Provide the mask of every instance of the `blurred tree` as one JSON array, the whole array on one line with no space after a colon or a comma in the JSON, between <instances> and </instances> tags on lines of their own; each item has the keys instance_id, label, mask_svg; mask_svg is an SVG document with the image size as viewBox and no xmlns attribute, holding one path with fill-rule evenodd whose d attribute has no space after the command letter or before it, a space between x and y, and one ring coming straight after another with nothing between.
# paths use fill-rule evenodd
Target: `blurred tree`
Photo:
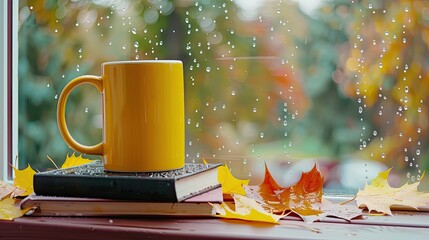
<instances>
[{"instance_id":1,"label":"blurred tree","mask_svg":"<svg viewBox=\"0 0 429 240\"><path fill-rule=\"evenodd\" d=\"M355 18L351 27L350 55L343 63L344 68L352 79L357 82L355 92L349 95L356 95L360 104L359 112L370 112L368 116L362 117L366 127L365 132L372 134L370 138L361 138L361 147L363 155L369 158L386 162L391 166L408 168L413 180L420 177L423 160L428 158L428 134L429 120L428 116L429 86L428 59L429 29L429 2L412 0L400 1L361 1L354 3L351 9ZM374 128L368 126L366 122L374 122Z\"/></svg>"}]
</instances>

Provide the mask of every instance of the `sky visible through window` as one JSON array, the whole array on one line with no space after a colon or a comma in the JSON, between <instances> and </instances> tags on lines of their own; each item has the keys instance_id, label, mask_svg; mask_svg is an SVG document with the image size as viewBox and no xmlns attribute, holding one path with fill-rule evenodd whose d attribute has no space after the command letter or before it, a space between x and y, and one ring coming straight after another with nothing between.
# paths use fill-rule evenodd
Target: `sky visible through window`
<instances>
[{"instance_id":1,"label":"sky visible through window","mask_svg":"<svg viewBox=\"0 0 429 240\"><path fill-rule=\"evenodd\" d=\"M203 158L209 161L224 162L240 177L261 178L265 161L286 185L304 170L309 170L315 161L327 173L327 184L352 188L359 187L381 170L391 166L398 179L420 180L424 170L429 168L428 137L428 85L429 4L421 1L363 1L341 0L331 1L245 0L225 1L158 0L138 1L116 0L39 0L19 2L19 164L24 167L27 163L40 170L53 168L47 156L60 163L71 152L60 136L56 123L56 103L61 90L71 79L84 74L100 75L101 63L115 60L178 59L184 62L185 86L186 162L201 162ZM67 107L67 119L72 135L83 144L95 144L101 139L102 117L101 97L94 88L83 86L73 92Z\"/></svg>"}]
</instances>

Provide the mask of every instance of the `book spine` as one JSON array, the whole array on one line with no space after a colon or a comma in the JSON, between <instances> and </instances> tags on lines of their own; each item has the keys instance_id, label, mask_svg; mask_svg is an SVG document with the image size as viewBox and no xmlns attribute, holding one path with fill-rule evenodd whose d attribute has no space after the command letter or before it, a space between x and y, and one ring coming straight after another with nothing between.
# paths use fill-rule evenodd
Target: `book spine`
<instances>
[{"instance_id":1,"label":"book spine","mask_svg":"<svg viewBox=\"0 0 429 240\"><path fill-rule=\"evenodd\" d=\"M41 175L36 174L34 177L34 190L36 195L53 196L99 198L146 201L151 202L178 202L176 194L174 179L157 179L115 178L110 178L109 180L92 177L78 177L66 176L57 177L54 175Z\"/></svg>"}]
</instances>

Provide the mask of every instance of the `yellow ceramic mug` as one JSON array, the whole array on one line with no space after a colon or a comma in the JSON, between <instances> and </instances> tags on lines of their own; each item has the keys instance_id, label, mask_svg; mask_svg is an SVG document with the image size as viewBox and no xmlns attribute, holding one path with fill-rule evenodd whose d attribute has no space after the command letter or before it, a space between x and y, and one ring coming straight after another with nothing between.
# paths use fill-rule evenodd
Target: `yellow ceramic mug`
<instances>
[{"instance_id":1,"label":"yellow ceramic mug","mask_svg":"<svg viewBox=\"0 0 429 240\"><path fill-rule=\"evenodd\" d=\"M109 62L102 64L102 76L82 76L74 79L65 86L59 98L57 113L59 130L65 141L70 147L81 153L103 155L104 168L108 171L123 172L136 172L159 171L178 169L184 166L185 143L184 128L184 94L183 67L181 61L158 60L160 61L127 61ZM67 99L73 88L84 83L93 84L103 95L103 142L93 146L84 146L73 139L68 130L65 119L65 109Z\"/></svg>"}]
</instances>

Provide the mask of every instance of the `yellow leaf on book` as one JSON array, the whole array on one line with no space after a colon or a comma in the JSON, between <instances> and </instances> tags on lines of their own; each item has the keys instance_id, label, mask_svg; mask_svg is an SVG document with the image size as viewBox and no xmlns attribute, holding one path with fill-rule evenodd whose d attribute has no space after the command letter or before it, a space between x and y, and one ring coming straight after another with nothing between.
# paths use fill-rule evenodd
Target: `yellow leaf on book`
<instances>
[{"instance_id":1,"label":"yellow leaf on book","mask_svg":"<svg viewBox=\"0 0 429 240\"><path fill-rule=\"evenodd\" d=\"M417 188L420 183L420 181L410 184L406 183L402 186L398 188L394 188L390 186L387 180L389 173L391 169L386 170L386 171L379 173L377 177L372 180L371 184L367 184L363 190L359 190L355 199L358 206L366 206L370 212L373 210L382 213L392 215L390 207L393 205L397 205L411 207L417 209L421 207L429 205L429 193L419 192Z\"/></svg>"},{"instance_id":2,"label":"yellow leaf on book","mask_svg":"<svg viewBox=\"0 0 429 240\"><path fill-rule=\"evenodd\" d=\"M27 196L33 193L34 192L33 185L33 177L36 172L32 169L30 165L28 165L26 169L20 170L14 167L13 167L15 175L14 182L14 186L23 190L24 191L21 195L20 193L19 196Z\"/></svg>"},{"instance_id":3,"label":"yellow leaf on book","mask_svg":"<svg viewBox=\"0 0 429 240\"><path fill-rule=\"evenodd\" d=\"M250 180L241 180L234 177L227 166L223 165L225 166L220 166L218 169L218 181L222 186L222 192L225 194L235 194L246 195L246 193L244 189L243 190L243 185L248 185L249 181ZM207 164L207 162L204 158L202 163Z\"/></svg>"},{"instance_id":4,"label":"yellow leaf on book","mask_svg":"<svg viewBox=\"0 0 429 240\"><path fill-rule=\"evenodd\" d=\"M15 199L10 198L6 198L0 201L0 220L12 220L19 217L23 216L29 209L30 208L22 210L21 210L19 206L15 206Z\"/></svg>"},{"instance_id":5,"label":"yellow leaf on book","mask_svg":"<svg viewBox=\"0 0 429 240\"><path fill-rule=\"evenodd\" d=\"M235 204L235 211L233 210L224 202L220 204L210 204L214 207L214 212L218 214L217 216L222 218L233 219L271 223L278 223L279 219L283 217L282 215L277 215L270 213L266 212L263 207L262 207L254 200L238 194L234 194L233 196Z\"/></svg>"},{"instance_id":6,"label":"yellow leaf on book","mask_svg":"<svg viewBox=\"0 0 429 240\"><path fill-rule=\"evenodd\" d=\"M82 157L82 155L78 156L77 157L75 153L74 152L71 156L67 155L65 161L61 167L62 169L67 168L74 167L86 164L92 162L92 160L85 158Z\"/></svg>"}]
</instances>

